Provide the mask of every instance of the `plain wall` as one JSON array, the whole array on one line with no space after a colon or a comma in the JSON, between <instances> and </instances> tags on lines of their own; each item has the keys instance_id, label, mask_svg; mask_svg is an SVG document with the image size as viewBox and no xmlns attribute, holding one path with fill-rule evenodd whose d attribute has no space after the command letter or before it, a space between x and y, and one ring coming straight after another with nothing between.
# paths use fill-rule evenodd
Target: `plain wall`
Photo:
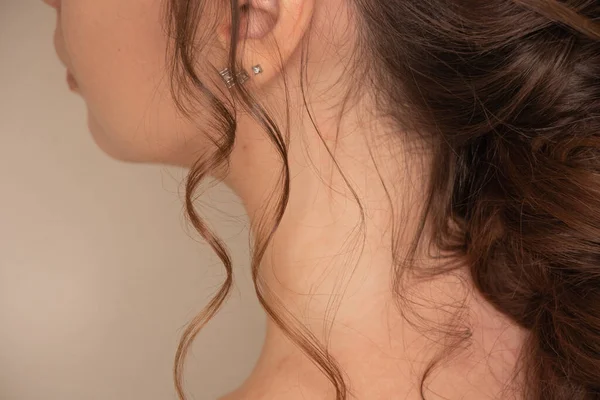
<instances>
[{"instance_id":1,"label":"plain wall","mask_svg":"<svg viewBox=\"0 0 600 400\"><path fill-rule=\"evenodd\" d=\"M87 132L83 102L66 89L65 72L55 57L52 41L55 19L53 11L39 0L0 0L0 400L65 400L126 399L163 400L175 398L172 382L172 362L178 339L187 321L204 306L224 277L223 267L207 246L191 238L183 218L180 186L186 171L158 166L132 165L113 161L98 150ZM249 277L247 223L238 199L220 185L202 199L226 213L208 215L229 245L236 267L236 287L227 306L199 336L188 364L187 387L194 400L211 400L240 384L254 366L264 334L264 316L254 298Z\"/></svg>"}]
</instances>

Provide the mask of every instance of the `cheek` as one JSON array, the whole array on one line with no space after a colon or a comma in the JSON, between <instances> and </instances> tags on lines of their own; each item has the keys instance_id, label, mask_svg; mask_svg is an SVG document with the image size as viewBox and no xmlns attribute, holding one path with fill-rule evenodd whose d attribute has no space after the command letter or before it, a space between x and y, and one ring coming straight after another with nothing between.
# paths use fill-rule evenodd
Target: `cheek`
<instances>
[{"instance_id":1,"label":"cheek","mask_svg":"<svg viewBox=\"0 0 600 400\"><path fill-rule=\"evenodd\" d=\"M176 128L178 118L171 98L165 64L166 40L163 27L161 0L62 0L61 23L69 64L89 109L90 128L96 139L106 151L120 158L133 158L143 159L156 158L148 153L176 146L171 138L182 136L174 135L171 129L185 130L185 126ZM137 157L131 155L139 152Z\"/></svg>"}]
</instances>

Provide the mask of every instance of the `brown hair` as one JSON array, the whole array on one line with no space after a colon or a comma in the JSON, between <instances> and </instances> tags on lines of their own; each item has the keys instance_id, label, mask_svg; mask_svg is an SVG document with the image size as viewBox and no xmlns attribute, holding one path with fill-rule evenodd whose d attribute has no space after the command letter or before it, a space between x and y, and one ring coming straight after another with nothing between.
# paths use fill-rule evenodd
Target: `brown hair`
<instances>
[{"instance_id":1,"label":"brown hair","mask_svg":"<svg viewBox=\"0 0 600 400\"><path fill-rule=\"evenodd\" d=\"M600 16L599 0L354 0L362 53L370 53L374 62L370 71L388 115L407 132L421 135L433 153L424 220L431 228L433 245L468 261L473 282L481 294L500 311L529 332L521 354L525 373L523 398L539 400L600 400L600 42L600 27L593 21ZM208 92L197 75L194 39L200 14L208 4L200 0L170 0L169 21L174 40L173 78L179 100L183 90L189 100L200 94L211 99L222 136L218 152L198 161L189 174L186 207L192 223L218 253L227 268L227 280L217 296L185 332L176 356L175 378L179 398L184 398L181 382L183 360L193 338L226 298L232 281L231 263L223 244L205 228L191 201L200 181L213 168L226 165L235 137L235 109ZM305 331L291 323L283 308L265 300L268 289L261 285L258 267L267 244L283 214L290 191L285 140L276 124L243 88L238 91L241 102L263 126L283 159L282 187L271 215L266 215L254 247L252 269L259 297L267 312L314 361L335 385L338 399L346 399L346 388L339 368ZM240 23L237 0L230 0L233 31L237 33ZM228 67L236 69L237 34L233 34Z\"/></svg>"}]
</instances>

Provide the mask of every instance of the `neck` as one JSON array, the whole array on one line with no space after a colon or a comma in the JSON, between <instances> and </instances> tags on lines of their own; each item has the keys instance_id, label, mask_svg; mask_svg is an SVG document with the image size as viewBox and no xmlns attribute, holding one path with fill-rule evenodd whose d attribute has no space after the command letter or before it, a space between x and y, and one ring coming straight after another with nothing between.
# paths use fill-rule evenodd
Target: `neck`
<instances>
[{"instance_id":1,"label":"neck","mask_svg":"<svg viewBox=\"0 0 600 400\"><path fill-rule=\"evenodd\" d=\"M304 329L300 335L309 334L319 346L326 349L343 371L357 399L411 398L418 393L419 382L429 362L444 350L439 337L428 336L402 316L392 286L396 267L392 254L407 248L416 233L420 215L418 201L424 193L425 182L423 169L414 167L424 165L423 156L403 150L407 147L400 143L374 143L372 138L386 137L382 132L372 129L362 131L354 125L349 136L337 135L320 123L320 137L313 132L304 131L292 132L289 159L291 181L288 205L282 220L266 251L259 269L258 278L267 302L289 327ZM335 399L332 386L325 376L275 322L270 319L263 353L253 374L243 387L227 399ZM241 197L248 211L255 238L265 234L265 209L272 211L281 169L270 163L277 158L254 139L238 146L242 154L232 157L232 173L228 183ZM436 302L460 302L481 304L468 295L469 289L462 285L462 276L446 276L429 282L423 288L428 294L425 305L414 305L413 312L439 324L440 318ZM466 379L450 372L436 382L445 386L441 393L451 394L450 383ZM247 177L247 170L255 171L256 177L251 183L235 176L239 167L244 171L238 175ZM335 153L335 162L324 145ZM484 305L471 308L476 314ZM501 324L490 328L497 332Z\"/></svg>"},{"instance_id":2,"label":"neck","mask_svg":"<svg viewBox=\"0 0 600 400\"><path fill-rule=\"evenodd\" d=\"M260 280L276 300L283 302L288 310L322 340L326 338L320 333L332 324L331 318L335 316L336 322L354 325L356 320L364 321L364 316L357 315L356 310L376 301L384 304L389 300L382 295L389 292L392 284L392 239L401 240L395 221L402 217L403 234L414 235L418 221L418 211L413 206L418 195L423 192L424 181L406 167L416 163L407 156L399 139L394 144L390 134L387 143L374 143L371 138L385 136L373 126L366 127L348 123L348 115L340 132L351 131L350 135L336 134L334 123L329 130L327 123L319 123L319 133L301 128L313 125L307 122L295 124L297 131L291 132L288 158L290 181L288 203L283 217L262 258L258 274ZM277 202L283 191L281 163L273 153L270 146L253 139L235 148L244 156L232 155L231 175L228 182L241 197L250 217L253 237L258 244L271 230ZM249 181L247 171L254 171L254 177ZM239 180L235 180L237 169L241 169ZM387 149L395 149L395 153L391 154Z\"/></svg>"}]
</instances>

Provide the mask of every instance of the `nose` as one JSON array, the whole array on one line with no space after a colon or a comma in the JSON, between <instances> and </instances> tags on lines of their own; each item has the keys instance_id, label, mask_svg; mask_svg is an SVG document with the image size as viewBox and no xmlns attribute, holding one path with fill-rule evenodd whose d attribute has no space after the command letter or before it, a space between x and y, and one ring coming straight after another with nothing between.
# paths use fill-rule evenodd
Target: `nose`
<instances>
[{"instance_id":1,"label":"nose","mask_svg":"<svg viewBox=\"0 0 600 400\"><path fill-rule=\"evenodd\" d=\"M43 2L52 7L56 9L58 9L60 8L60 4L61 0L42 0Z\"/></svg>"}]
</instances>

